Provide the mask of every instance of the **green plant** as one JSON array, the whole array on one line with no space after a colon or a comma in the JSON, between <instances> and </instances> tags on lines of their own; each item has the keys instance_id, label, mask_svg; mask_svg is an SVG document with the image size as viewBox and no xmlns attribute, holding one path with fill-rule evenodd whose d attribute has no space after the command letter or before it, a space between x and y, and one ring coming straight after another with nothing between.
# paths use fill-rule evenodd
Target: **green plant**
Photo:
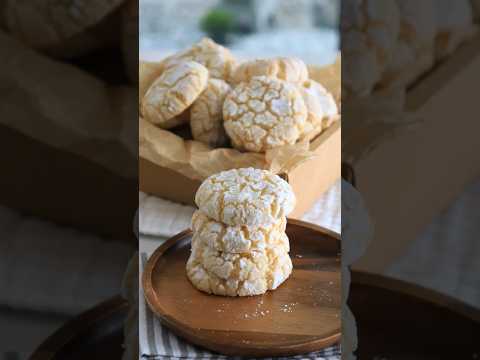
<instances>
[{"instance_id":1,"label":"green plant","mask_svg":"<svg viewBox=\"0 0 480 360\"><path fill-rule=\"evenodd\" d=\"M234 15L230 12L226 10L220 9L214 9L209 12L201 19L200 24L201 29L205 32L215 40L221 43L224 43L226 38L226 34L234 30L235 20Z\"/></svg>"}]
</instances>

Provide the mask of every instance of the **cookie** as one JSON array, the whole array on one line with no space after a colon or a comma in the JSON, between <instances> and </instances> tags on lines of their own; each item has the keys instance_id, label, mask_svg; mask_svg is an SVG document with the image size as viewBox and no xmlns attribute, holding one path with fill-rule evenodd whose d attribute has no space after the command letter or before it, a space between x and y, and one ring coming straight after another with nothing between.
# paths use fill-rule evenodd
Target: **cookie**
<instances>
[{"instance_id":1,"label":"cookie","mask_svg":"<svg viewBox=\"0 0 480 360\"><path fill-rule=\"evenodd\" d=\"M291 260L287 252L271 249L261 252L253 252L242 254L232 254L219 252L198 243L192 247L192 252L186 266L188 278L196 288L206 293L227 296L250 296L263 294L268 290L274 290L288 278L293 268Z\"/></svg>"},{"instance_id":2,"label":"cookie","mask_svg":"<svg viewBox=\"0 0 480 360\"><path fill-rule=\"evenodd\" d=\"M271 59L259 59L245 62L239 65L235 70L232 77L232 82L237 84L241 82L246 82L257 76L264 76L273 77L290 82L301 83L308 80L309 76L307 67L303 61L297 58L275 58Z\"/></svg>"},{"instance_id":3,"label":"cookie","mask_svg":"<svg viewBox=\"0 0 480 360\"><path fill-rule=\"evenodd\" d=\"M194 61L199 63L206 67L210 73L210 77L227 80L231 78L233 69L235 66L236 61L230 50L216 43L210 39L205 38L191 47L181 52L171 56L164 61L167 68L174 65L180 61Z\"/></svg>"},{"instance_id":4,"label":"cookie","mask_svg":"<svg viewBox=\"0 0 480 360\"><path fill-rule=\"evenodd\" d=\"M341 28L343 65L342 70L342 84L345 90L346 94L364 96L369 95L379 81L394 52L400 29L400 22L399 11L395 0L344 0L342 4Z\"/></svg>"},{"instance_id":5,"label":"cookie","mask_svg":"<svg viewBox=\"0 0 480 360\"><path fill-rule=\"evenodd\" d=\"M295 207L295 196L290 185L278 176L265 170L249 168L224 171L209 177L200 185L195 197L195 201L200 210L210 218L228 225L268 226L277 222L282 218L288 215Z\"/></svg>"},{"instance_id":6,"label":"cookie","mask_svg":"<svg viewBox=\"0 0 480 360\"><path fill-rule=\"evenodd\" d=\"M202 64L191 61L189 62L181 62L166 69L152 84L144 96L142 103L142 115L149 121L163 128L167 129L182 124L183 118L177 116L184 112L198 97L206 89L208 78L208 71Z\"/></svg>"},{"instance_id":7,"label":"cookie","mask_svg":"<svg viewBox=\"0 0 480 360\"><path fill-rule=\"evenodd\" d=\"M192 229L194 233L192 244L198 242L218 251L230 253L244 253L252 251L264 251L266 248L277 247L289 253L289 241L285 231L287 222L285 217L281 218L275 223L271 225L258 227L242 226L229 226L210 218L200 211L196 211L193 215L192 220Z\"/></svg>"},{"instance_id":8,"label":"cookie","mask_svg":"<svg viewBox=\"0 0 480 360\"><path fill-rule=\"evenodd\" d=\"M164 70L164 64L161 62L157 62L139 61L139 71L138 75L139 87L139 94L140 114L142 111L141 104L144 97L147 91L155 80L161 75Z\"/></svg>"},{"instance_id":9,"label":"cookie","mask_svg":"<svg viewBox=\"0 0 480 360\"><path fill-rule=\"evenodd\" d=\"M346 32L351 30L361 32L364 36L369 46L375 51L378 63L381 67L385 66L392 55L400 30L400 16L398 7L395 0L347 0L342 3L342 30Z\"/></svg>"},{"instance_id":10,"label":"cookie","mask_svg":"<svg viewBox=\"0 0 480 360\"><path fill-rule=\"evenodd\" d=\"M393 54L382 76L381 86L386 87L399 86L403 87L411 84L423 73L432 67L434 63L434 46L437 27L435 15L435 9L434 0L427 0L419 2L415 0L396 0L399 11L401 28L398 41Z\"/></svg>"},{"instance_id":11,"label":"cookie","mask_svg":"<svg viewBox=\"0 0 480 360\"><path fill-rule=\"evenodd\" d=\"M231 87L225 81L218 79L209 79L207 87L194 103L191 107L190 114L190 124L193 138L198 141L205 143L213 147L220 147L224 146L229 142L223 124L223 104L227 94L231 91Z\"/></svg>"},{"instance_id":12,"label":"cookie","mask_svg":"<svg viewBox=\"0 0 480 360\"><path fill-rule=\"evenodd\" d=\"M312 139L313 138L331 125L334 121L338 119L338 109L335 101L332 95L320 84L312 80L308 80L302 84L299 88L307 108L308 114L306 124L301 139L306 138Z\"/></svg>"},{"instance_id":13,"label":"cookie","mask_svg":"<svg viewBox=\"0 0 480 360\"><path fill-rule=\"evenodd\" d=\"M289 144L295 144L303 132L307 116L307 109L300 93L296 86L285 81L265 76L253 77L249 82L241 83L227 96L223 107L224 127L235 148L252 152L264 152L269 149Z\"/></svg>"},{"instance_id":14,"label":"cookie","mask_svg":"<svg viewBox=\"0 0 480 360\"><path fill-rule=\"evenodd\" d=\"M472 7L474 18L475 19L477 20L480 19L480 0L471 0Z\"/></svg>"},{"instance_id":15,"label":"cookie","mask_svg":"<svg viewBox=\"0 0 480 360\"><path fill-rule=\"evenodd\" d=\"M371 94L376 84L381 80L382 70L378 63L376 54L374 49L369 46L366 38L362 32L355 30L351 30L342 34L342 97L347 98L353 95L358 96L367 96Z\"/></svg>"}]
</instances>

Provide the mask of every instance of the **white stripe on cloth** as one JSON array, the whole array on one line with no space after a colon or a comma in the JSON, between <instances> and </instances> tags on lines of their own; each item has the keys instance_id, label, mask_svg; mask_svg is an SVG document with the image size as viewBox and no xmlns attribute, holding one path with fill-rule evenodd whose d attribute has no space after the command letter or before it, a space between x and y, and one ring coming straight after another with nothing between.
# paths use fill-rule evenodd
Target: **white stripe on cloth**
<instances>
[{"instance_id":1,"label":"white stripe on cloth","mask_svg":"<svg viewBox=\"0 0 480 360\"><path fill-rule=\"evenodd\" d=\"M0 288L9 290L0 292L0 305L13 308L68 315L75 315L118 293L120 284L126 265L134 250L132 245L107 240L99 236L63 226L24 214L0 205Z\"/></svg>"}]
</instances>

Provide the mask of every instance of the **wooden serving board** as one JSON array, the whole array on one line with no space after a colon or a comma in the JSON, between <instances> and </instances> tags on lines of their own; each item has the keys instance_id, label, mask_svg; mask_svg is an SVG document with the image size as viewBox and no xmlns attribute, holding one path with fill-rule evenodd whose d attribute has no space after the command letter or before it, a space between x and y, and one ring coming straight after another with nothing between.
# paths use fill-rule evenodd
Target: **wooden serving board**
<instances>
[{"instance_id":1,"label":"wooden serving board","mask_svg":"<svg viewBox=\"0 0 480 360\"><path fill-rule=\"evenodd\" d=\"M288 220L287 231L291 246L290 254L294 267L293 272L289 279L276 290L268 292L264 295L251 297L224 297L205 294L193 287L186 276L185 266L190 253L191 231L185 231L166 242L154 252L147 263L142 279L145 296L148 304L164 325L180 336L193 343L219 353L230 355L255 357L295 355L315 351L334 344L340 340L341 316L341 292L340 245L339 236L325 229L295 220Z\"/></svg>"},{"instance_id":2,"label":"wooden serving board","mask_svg":"<svg viewBox=\"0 0 480 360\"><path fill-rule=\"evenodd\" d=\"M352 272L352 281L349 299L349 304L356 318L358 337L358 349L356 353L359 359L417 360L432 359L438 360L445 359L478 359L480 355L480 310L458 300L432 290L384 276L362 272Z\"/></svg>"},{"instance_id":3,"label":"wooden serving board","mask_svg":"<svg viewBox=\"0 0 480 360\"><path fill-rule=\"evenodd\" d=\"M118 295L79 315L60 328L42 343L30 357L30 360L87 360L122 359L123 350L123 326L127 317L128 305L126 301Z\"/></svg>"},{"instance_id":4,"label":"wooden serving board","mask_svg":"<svg viewBox=\"0 0 480 360\"><path fill-rule=\"evenodd\" d=\"M480 354L480 310L430 290L379 275L357 272L353 272L349 303L356 317L359 340L358 358L367 359L412 360L417 359L473 359L476 354ZM35 360L92 359L121 359L123 348L123 326L127 313L127 303L118 296L101 304L77 317L52 334L34 353L29 359Z\"/></svg>"}]
</instances>

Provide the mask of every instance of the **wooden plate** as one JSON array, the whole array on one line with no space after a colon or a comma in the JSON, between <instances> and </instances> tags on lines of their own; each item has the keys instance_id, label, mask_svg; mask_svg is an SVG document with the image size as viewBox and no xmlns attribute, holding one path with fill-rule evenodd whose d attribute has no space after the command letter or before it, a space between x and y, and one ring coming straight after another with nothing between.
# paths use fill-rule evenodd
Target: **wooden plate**
<instances>
[{"instance_id":1,"label":"wooden plate","mask_svg":"<svg viewBox=\"0 0 480 360\"><path fill-rule=\"evenodd\" d=\"M353 271L350 304L356 316L359 336L359 348L357 354L360 359L386 358L390 360L437 359L447 358L452 359L473 359L475 354L480 354L480 311L458 301L424 288L382 276ZM69 322L49 337L34 353L29 359L35 360L92 359L122 359L123 325L127 312L127 303L118 296L82 314Z\"/></svg>"},{"instance_id":2,"label":"wooden plate","mask_svg":"<svg viewBox=\"0 0 480 360\"><path fill-rule=\"evenodd\" d=\"M358 335L358 346L357 355L361 359L415 360L420 359L478 359L480 355L480 310L453 298L419 286L379 275L370 274L362 272L353 272L349 300L349 304L356 318Z\"/></svg>"},{"instance_id":3,"label":"wooden plate","mask_svg":"<svg viewBox=\"0 0 480 360\"><path fill-rule=\"evenodd\" d=\"M276 290L268 292L262 296L234 298L208 295L199 291L193 287L186 276L185 267L190 251L191 231L185 231L166 242L153 253L146 265L142 280L146 300L153 311L165 325L178 335L193 343L219 353L238 356L280 356L300 354L319 350L338 342L340 338L341 318L340 314L341 298L340 242L338 235L319 227L296 220L288 220L287 231L291 246L291 253L294 269L289 279Z\"/></svg>"},{"instance_id":4,"label":"wooden plate","mask_svg":"<svg viewBox=\"0 0 480 360\"><path fill-rule=\"evenodd\" d=\"M127 302L119 296L116 296L79 315L60 328L41 344L31 356L30 360L87 360L121 359L123 352L123 325L127 315L128 307Z\"/></svg>"}]
</instances>

